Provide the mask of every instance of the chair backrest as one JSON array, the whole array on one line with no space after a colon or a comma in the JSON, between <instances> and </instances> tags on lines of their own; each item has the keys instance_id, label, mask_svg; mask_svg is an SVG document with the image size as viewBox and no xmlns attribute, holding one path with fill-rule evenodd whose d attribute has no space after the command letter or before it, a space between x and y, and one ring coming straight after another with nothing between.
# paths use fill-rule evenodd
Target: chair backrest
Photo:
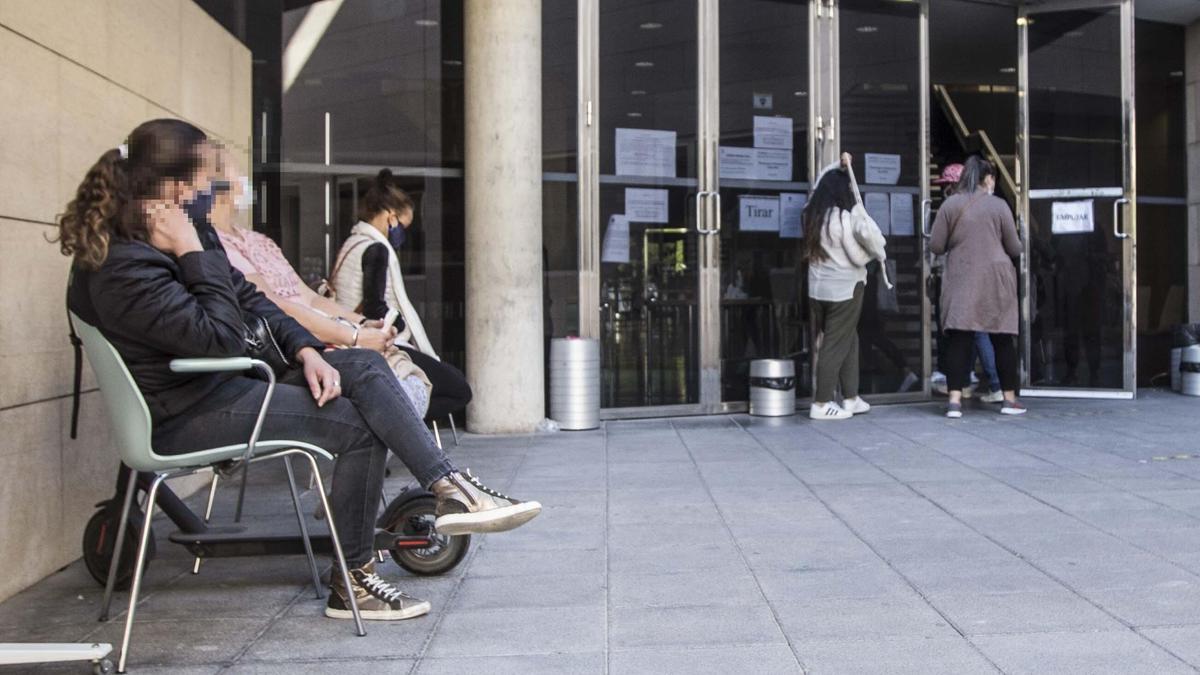
<instances>
[{"instance_id":1,"label":"chair backrest","mask_svg":"<svg viewBox=\"0 0 1200 675\"><path fill-rule=\"evenodd\" d=\"M160 462L152 449L151 438L151 417L143 396L119 353L98 329L71 313L70 317L84 348L95 375L108 411L113 434L121 459L127 466L142 471L153 471L160 467Z\"/></svg>"}]
</instances>

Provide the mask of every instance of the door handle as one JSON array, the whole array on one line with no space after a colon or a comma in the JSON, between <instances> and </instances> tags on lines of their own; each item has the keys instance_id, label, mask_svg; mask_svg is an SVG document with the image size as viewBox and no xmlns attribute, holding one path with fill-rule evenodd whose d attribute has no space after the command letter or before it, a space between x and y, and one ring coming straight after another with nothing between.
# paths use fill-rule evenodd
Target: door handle
<instances>
[{"instance_id":1,"label":"door handle","mask_svg":"<svg viewBox=\"0 0 1200 675\"><path fill-rule=\"evenodd\" d=\"M930 214L931 216L932 199L926 198L921 201L921 217L922 221L921 231L923 236L927 239L932 237Z\"/></svg>"},{"instance_id":2,"label":"door handle","mask_svg":"<svg viewBox=\"0 0 1200 675\"><path fill-rule=\"evenodd\" d=\"M1116 200L1113 207L1113 222L1114 236L1119 239L1127 239L1131 236L1122 230L1121 226L1121 205L1130 203L1127 198L1122 197Z\"/></svg>"},{"instance_id":3,"label":"door handle","mask_svg":"<svg viewBox=\"0 0 1200 675\"><path fill-rule=\"evenodd\" d=\"M695 195L696 222L695 226L698 233L703 235L714 234L717 230L702 227L703 199L706 195L714 194L712 191L700 190Z\"/></svg>"},{"instance_id":4,"label":"door handle","mask_svg":"<svg viewBox=\"0 0 1200 675\"><path fill-rule=\"evenodd\" d=\"M711 234L717 234L721 231L722 225L722 205L720 191L710 191L708 194L715 198L715 228L710 231Z\"/></svg>"}]
</instances>

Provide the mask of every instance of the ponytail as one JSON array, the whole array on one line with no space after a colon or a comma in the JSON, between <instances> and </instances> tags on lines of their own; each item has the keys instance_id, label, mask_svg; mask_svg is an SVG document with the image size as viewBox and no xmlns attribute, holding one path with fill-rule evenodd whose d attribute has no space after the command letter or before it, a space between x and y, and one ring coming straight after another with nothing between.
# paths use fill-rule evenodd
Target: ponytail
<instances>
[{"instance_id":1,"label":"ponytail","mask_svg":"<svg viewBox=\"0 0 1200 675\"><path fill-rule=\"evenodd\" d=\"M134 129L121 147L106 151L86 174L74 197L58 220L57 242L63 255L74 257L76 264L85 269L98 269L106 259L113 237L146 241L150 236L143 215L138 207L138 201L158 196L162 183L169 180L191 181L204 162L201 149L207 141L205 133L190 123L174 119L158 119L145 122Z\"/></svg>"},{"instance_id":2,"label":"ponytail","mask_svg":"<svg viewBox=\"0 0 1200 675\"><path fill-rule=\"evenodd\" d=\"M59 231L57 241L63 255L73 256L78 264L85 269L97 269L106 259L112 234L121 230L122 216L131 200L129 180L120 150L114 148L105 152L87 173L77 190L74 197L58 220Z\"/></svg>"}]
</instances>

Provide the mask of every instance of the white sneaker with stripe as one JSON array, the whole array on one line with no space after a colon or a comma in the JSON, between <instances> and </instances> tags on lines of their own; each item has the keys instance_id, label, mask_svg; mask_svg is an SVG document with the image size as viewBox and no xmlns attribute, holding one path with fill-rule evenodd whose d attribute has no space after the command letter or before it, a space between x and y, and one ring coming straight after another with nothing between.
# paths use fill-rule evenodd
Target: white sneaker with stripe
<instances>
[{"instance_id":1,"label":"white sneaker with stripe","mask_svg":"<svg viewBox=\"0 0 1200 675\"><path fill-rule=\"evenodd\" d=\"M810 408L810 419L823 421L828 420L842 420L851 418L854 415L849 411L832 402L814 403Z\"/></svg>"}]
</instances>

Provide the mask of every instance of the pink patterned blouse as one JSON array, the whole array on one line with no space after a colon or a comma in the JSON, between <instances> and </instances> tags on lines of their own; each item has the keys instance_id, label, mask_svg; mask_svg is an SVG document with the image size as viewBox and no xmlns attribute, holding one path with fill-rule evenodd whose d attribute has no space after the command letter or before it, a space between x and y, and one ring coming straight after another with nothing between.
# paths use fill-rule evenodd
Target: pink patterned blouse
<instances>
[{"instance_id":1,"label":"pink patterned blouse","mask_svg":"<svg viewBox=\"0 0 1200 675\"><path fill-rule=\"evenodd\" d=\"M255 231L239 230L239 234L231 234L215 228L231 264L244 275L260 275L270 287L270 291L281 297L290 299L299 296L303 282L284 256L280 248L268 237Z\"/></svg>"}]
</instances>

